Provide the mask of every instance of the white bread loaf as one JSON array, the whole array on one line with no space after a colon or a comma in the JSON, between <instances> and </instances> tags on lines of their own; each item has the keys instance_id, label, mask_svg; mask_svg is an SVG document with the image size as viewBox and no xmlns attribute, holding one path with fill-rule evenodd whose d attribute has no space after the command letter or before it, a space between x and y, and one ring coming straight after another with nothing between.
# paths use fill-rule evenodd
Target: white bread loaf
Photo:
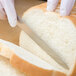
<instances>
[{"instance_id":1,"label":"white bread loaf","mask_svg":"<svg viewBox=\"0 0 76 76\"><path fill-rule=\"evenodd\" d=\"M10 63L16 68L20 70L20 71L25 73L26 75L31 76L66 76L66 73L59 69L54 67L55 66L52 66L38 57L29 52L18 46L14 44L7 41L1 40L0 38L0 45L1 43L0 48L0 55L1 55L9 59L10 59Z\"/></svg>"},{"instance_id":2,"label":"white bread loaf","mask_svg":"<svg viewBox=\"0 0 76 76\"><path fill-rule=\"evenodd\" d=\"M27 76L16 69L11 66L9 60L7 58L0 56L0 76Z\"/></svg>"},{"instance_id":3,"label":"white bread loaf","mask_svg":"<svg viewBox=\"0 0 76 76\"><path fill-rule=\"evenodd\" d=\"M43 3L43 4L36 6L33 7L26 11L23 16L23 19L26 25L27 25L40 37L54 50L61 56L62 60L64 60L67 64L69 66L69 70L71 70L71 76L76 76L76 72L75 68L76 69L75 63L76 59L75 61L76 55L76 10L74 9L72 10L74 11L72 11L70 16L62 17L60 17L60 15L58 13L46 11L46 3ZM46 54L48 53L46 53L32 40L31 39L26 33L22 32L21 31L20 40L20 46L28 50L34 54L38 56L46 61L50 64L58 68L58 67L61 68L51 57ZM57 12L59 11L59 7L56 11Z\"/></svg>"}]
</instances>

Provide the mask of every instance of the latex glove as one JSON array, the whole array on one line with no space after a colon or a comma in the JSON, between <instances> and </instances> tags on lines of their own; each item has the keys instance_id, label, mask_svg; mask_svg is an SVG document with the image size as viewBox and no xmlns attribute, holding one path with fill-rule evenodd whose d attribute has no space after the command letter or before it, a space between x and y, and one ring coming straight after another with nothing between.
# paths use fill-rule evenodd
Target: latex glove
<instances>
[{"instance_id":1,"label":"latex glove","mask_svg":"<svg viewBox=\"0 0 76 76\"><path fill-rule=\"evenodd\" d=\"M61 16L65 16L69 15L74 5L75 1L76 0L61 0L60 10L60 14ZM47 5L47 10L52 11L54 11L59 1L60 0L48 0Z\"/></svg>"},{"instance_id":2,"label":"latex glove","mask_svg":"<svg viewBox=\"0 0 76 76\"><path fill-rule=\"evenodd\" d=\"M14 4L14 0L0 0L0 19L6 19L7 17L9 24L13 27L15 27L17 22L17 18L15 9Z\"/></svg>"}]
</instances>

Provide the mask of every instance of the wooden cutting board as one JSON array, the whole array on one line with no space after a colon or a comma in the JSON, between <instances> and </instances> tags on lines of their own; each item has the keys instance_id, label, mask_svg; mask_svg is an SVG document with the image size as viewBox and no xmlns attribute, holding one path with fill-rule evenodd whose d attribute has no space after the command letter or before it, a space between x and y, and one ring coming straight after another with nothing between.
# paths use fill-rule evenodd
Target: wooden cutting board
<instances>
[{"instance_id":1,"label":"wooden cutting board","mask_svg":"<svg viewBox=\"0 0 76 76\"><path fill-rule=\"evenodd\" d=\"M8 21L4 20L2 20L4 21L0 20L0 38L6 40L10 41L16 44L18 44L19 40L20 29L18 27L12 28L9 26ZM22 15L26 10L32 6L42 3L42 1L38 0L15 0L15 2L16 10L19 16L23 16Z\"/></svg>"}]
</instances>

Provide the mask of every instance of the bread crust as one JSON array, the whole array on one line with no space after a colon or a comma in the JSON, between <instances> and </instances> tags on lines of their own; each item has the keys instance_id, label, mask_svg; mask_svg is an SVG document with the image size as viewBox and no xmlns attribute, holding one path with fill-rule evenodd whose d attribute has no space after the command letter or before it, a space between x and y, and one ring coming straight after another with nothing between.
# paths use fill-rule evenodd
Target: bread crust
<instances>
[{"instance_id":1,"label":"bread crust","mask_svg":"<svg viewBox=\"0 0 76 76\"><path fill-rule=\"evenodd\" d=\"M3 44L4 43L0 43L0 55L9 59L10 59L11 55L12 57L13 52L8 46Z\"/></svg>"},{"instance_id":2,"label":"bread crust","mask_svg":"<svg viewBox=\"0 0 76 76\"><path fill-rule=\"evenodd\" d=\"M15 54L13 54L10 60L10 62L12 65L14 67L18 69L22 72L23 72L27 75L32 76L65 76L67 75L63 73L58 71L52 70L47 70L36 66L26 61L25 61L19 57Z\"/></svg>"},{"instance_id":3,"label":"bread crust","mask_svg":"<svg viewBox=\"0 0 76 76\"><path fill-rule=\"evenodd\" d=\"M0 43L0 56L1 54L4 58L5 57L9 59L11 64L16 68L25 73L25 75L28 74L26 75L33 76L66 76L66 74L64 74L64 73L57 70L55 70L51 68L50 70L41 68L35 65L30 63L31 62L26 62L28 61L24 60L18 56L17 57L16 53L11 50L11 47L9 47L5 44L4 43ZM8 44L11 45L11 43ZM15 51L17 51L16 48ZM6 42L5 40L4 42ZM1 42L2 42L2 41L1 40ZM8 43L8 42L7 41L7 43ZM13 48L13 45L12 46ZM15 54L14 55L14 53L15 53Z\"/></svg>"},{"instance_id":4,"label":"bread crust","mask_svg":"<svg viewBox=\"0 0 76 76\"><path fill-rule=\"evenodd\" d=\"M71 72L69 76L76 76L76 59L75 62L71 70L69 71Z\"/></svg>"},{"instance_id":5,"label":"bread crust","mask_svg":"<svg viewBox=\"0 0 76 76\"><path fill-rule=\"evenodd\" d=\"M35 6L27 10L24 14L29 12L30 11L34 9L37 9L38 8L38 9L41 9L42 11L44 11L44 12L48 12L46 8L47 7L47 3L46 2L39 5ZM67 18L70 20L74 23L74 25L76 26L76 13L75 13L76 12L75 8L76 8L76 3L71 13L70 16L64 16L64 18ZM60 18L63 18L63 17L61 17L59 13L56 12L52 12L58 15ZM55 11L60 9L58 8ZM60 5L60 1L58 6ZM61 1L61 0L60 0ZM23 15L24 16L24 15Z\"/></svg>"}]
</instances>

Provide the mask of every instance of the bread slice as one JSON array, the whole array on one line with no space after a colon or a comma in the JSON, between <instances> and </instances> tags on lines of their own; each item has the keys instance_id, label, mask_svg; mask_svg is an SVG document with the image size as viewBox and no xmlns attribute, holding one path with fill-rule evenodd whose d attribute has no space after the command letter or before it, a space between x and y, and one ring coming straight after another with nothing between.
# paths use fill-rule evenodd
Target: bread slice
<instances>
[{"instance_id":1,"label":"bread slice","mask_svg":"<svg viewBox=\"0 0 76 76\"><path fill-rule=\"evenodd\" d=\"M46 11L46 3L43 3L43 4L35 6L26 11L23 16L24 23L27 25L41 38L55 51L61 56L62 60L64 60L67 64L69 66L69 70L73 69L72 70L73 70L75 75L76 75L76 71L74 69L76 69L76 66L74 68L73 65L76 65L75 63L74 63L76 60L75 61L76 55L76 10L74 9L72 10L74 11L72 11L70 16L63 17L59 17L61 16L57 13L55 13L58 12L59 12L59 8L58 6L57 10L54 10L57 12L53 12ZM22 31L20 37L20 46L28 50L34 54L38 56L46 61L50 64L58 68L61 68L51 57L46 54L48 53L46 53L32 40L31 39L27 34Z\"/></svg>"},{"instance_id":2,"label":"bread slice","mask_svg":"<svg viewBox=\"0 0 76 76\"><path fill-rule=\"evenodd\" d=\"M0 55L1 55L9 59L10 59L10 63L16 68L20 70L20 71L25 73L26 75L31 76L66 76L66 73L59 69L54 67L55 66L52 66L38 57L34 55L26 50L25 50L22 48L14 44L7 41L1 40L0 38L0 45L1 43L0 48Z\"/></svg>"},{"instance_id":3,"label":"bread slice","mask_svg":"<svg viewBox=\"0 0 76 76\"><path fill-rule=\"evenodd\" d=\"M0 76L27 76L25 74L12 67L8 59L4 57L0 56Z\"/></svg>"}]
</instances>

